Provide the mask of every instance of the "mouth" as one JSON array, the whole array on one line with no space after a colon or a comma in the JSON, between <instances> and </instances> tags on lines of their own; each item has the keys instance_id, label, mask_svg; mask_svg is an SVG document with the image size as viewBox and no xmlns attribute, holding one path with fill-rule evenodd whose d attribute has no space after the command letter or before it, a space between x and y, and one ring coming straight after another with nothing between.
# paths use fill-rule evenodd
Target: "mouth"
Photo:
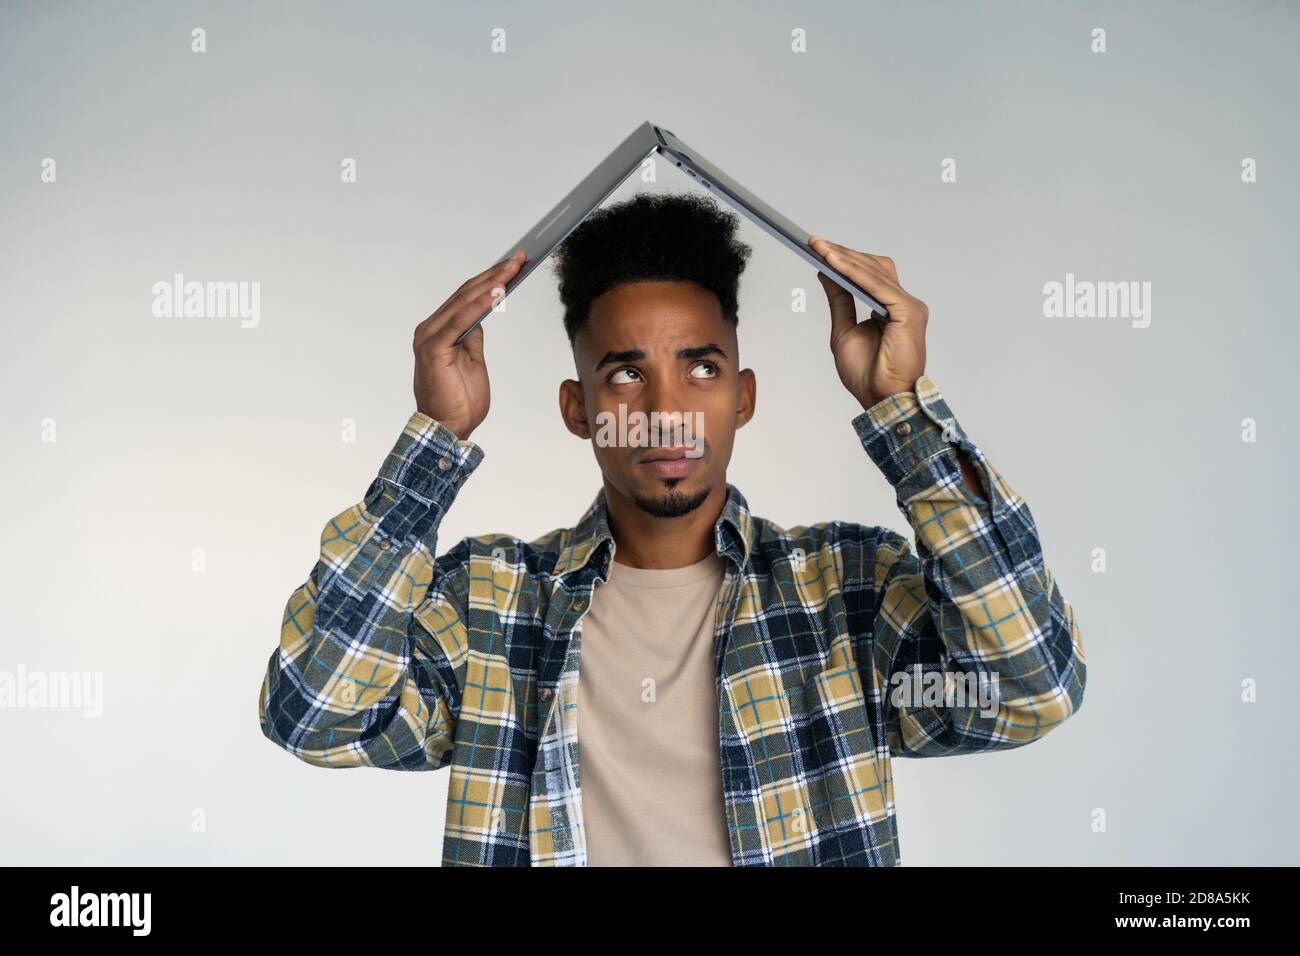
<instances>
[{"instance_id":1,"label":"mouth","mask_svg":"<svg viewBox=\"0 0 1300 956\"><path fill-rule=\"evenodd\" d=\"M686 476L695 468L699 458L686 456L688 449L684 447L652 449L642 457L638 464L659 478L678 478Z\"/></svg>"},{"instance_id":2,"label":"mouth","mask_svg":"<svg viewBox=\"0 0 1300 956\"><path fill-rule=\"evenodd\" d=\"M641 463L652 462L675 462L677 459L686 457L686 449L683 447L661 447L641 455Z\"/></svg>"}]
</instances>

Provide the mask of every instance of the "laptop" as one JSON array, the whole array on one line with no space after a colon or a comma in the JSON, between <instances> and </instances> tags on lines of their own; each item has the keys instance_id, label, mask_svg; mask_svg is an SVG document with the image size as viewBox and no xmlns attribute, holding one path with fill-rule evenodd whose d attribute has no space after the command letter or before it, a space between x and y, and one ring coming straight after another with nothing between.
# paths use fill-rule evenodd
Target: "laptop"
<instances>
[{"instance_id":1,"label":"laptop","mask_svg":"<svg viewBox=\"0 0 1300 956\"><path fill-rule=\"evenodd\" d=\"M496 303L507 297L589 214L600 206L650 156L660 155L739 212L884 318L889 315L885 307L859 286L825 262L808 244L812 235L776 211L666 129L648 122L642 123L530 231L498 257L499 262L520 247L526 251L526 261ZM457 344L494 311L495 303L455 340Z\"/></svg>"}]
</instances>

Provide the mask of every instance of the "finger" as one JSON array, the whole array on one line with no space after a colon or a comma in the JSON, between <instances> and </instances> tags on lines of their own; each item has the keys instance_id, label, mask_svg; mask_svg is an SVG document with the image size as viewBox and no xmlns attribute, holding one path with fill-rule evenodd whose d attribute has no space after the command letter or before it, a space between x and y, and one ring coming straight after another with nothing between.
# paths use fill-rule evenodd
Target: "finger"
<instances>
[{"instance_id":1,"label":"finger","mask_svg":"<svg viewBox=\"0 0 1300 956\"><path fill-rule=\"evenodd\" d=\"M455 311L482 295L483 291L493 283L503 280L508 270L510 262L509 257L462 284L455 292L415 328L414 336L417 346L450 318Z\"/></svg>"},{"instance_id":2,"label":"finger","mask_svg":"<svg viewBox=\"0 0 1300 956\"><path fill-rule=\"evenodd\" d=\"M836 245L837 250L867 266L892 279L897 285L898 279L898 269L889 256L879 256L844 246Z\"/></svg>"},{"instance_id":3,"label":"finger","mask_svg":"<svg viewBox=\"0 0 1300 956\"><path fill-rule=\"evenodd\" d=\"M415 335L417 346L432 337L451 322L461 318L466 311L473 312L473 320L479 317L494 300L491 290L499 286L502 290L522 264L522 250L517 250L512 256L463 284L448 300L416 328Z\"/></svg>"},{"instance_id":4,"label":"finger","mask_svg":"<svg viewBox=\"0 0 1300 956\"><path fill-rule=\"evenodd\" d=\"M483 360L484 326L480 323L462 341L461 346L469 356L476 360L481 364Z\"/></svg>"},{"instance_id":5,"label":"finger","mask_svg":"<svg viewBox=\"0 0 1300 956\"><path fill-rule=\"evenodd\" d=\"M523 253L523 249L516 249L507 256L465 282L449 300L454 298L463 291L468 293L470 289L488 279L495 273L504 269L513 264L517 263Z\"/></svg>"},{"instance_id":6,"label":"finger","mask_svg":"<svg viewBox=\"0 0 1300 956\"><path fill-rule=\"evenodd\" d=\"M857 323L856 305L854 297L822 272L818 271L817 277L826 294L831 315L831 342L837 341L841 335L855 327Z\"/></svg>"},{"instance_id":7,"label":"finger","mask_svg":"<svg viewBox=\"0 0 1300 956\"><path fill-rule=\"evenodd\" d=\"M433 314L463 307L466 303L480 296L484 290L514 273L523 262L526 256L522 249L517 249L504 259L464 283Z\"/></svg>"},{"instance_id":8,"label":"finger","mask_svg":"<svg viewBox=\"0 0 1300 956\"><path fill-rule=\"evenodd\" d=\"M490 285L475 298L466 300L463 304L447 313L439 323L431 326L418 344L417 348L446 348L457 344L457 339L481 318L505 295L505 279Z\"/></svg>"},{"instance_id":9,"label":"finger","mask_svg":"<svg viewBox=\"0 0 1300 956\"><path fill-rule=\"evenodd\" d=\"M898 277L895 261L888 256L872 254L853 249L837 243L827 242L833 249L847 256L860 262L867 267L872 268L891 278L897 285Z\"/></svg>"},{"instance_id":10,"label":"finger","mask_svg":"<svg viewBox=\"0 0 1300 956\"><path fill-rule=\"evenodd\" d=\"M903 304L910 297L873 257L814 236L809 245L826 259L828 264L858 285L886 307Z\"/></svg>"},{"instance_id":11,"label":"finger","mask_svg":"<svg viewBox=\"0 0 1300 956\"><path fill-rule=\"evenodd\" d=\"M886 256L879 256L859 251L846 246L817 237L819 242L824 244L826 255L842 256L866 268L878 273L883 277L889 279L898 284L896 267L893 260Z\"/></svg>"}]
</instances>

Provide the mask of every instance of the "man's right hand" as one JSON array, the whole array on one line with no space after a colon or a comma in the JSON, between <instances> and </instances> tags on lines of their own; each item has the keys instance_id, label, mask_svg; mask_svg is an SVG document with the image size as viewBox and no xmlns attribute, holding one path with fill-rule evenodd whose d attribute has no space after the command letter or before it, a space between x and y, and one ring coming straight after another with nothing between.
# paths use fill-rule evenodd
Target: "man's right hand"
<instances>
[{"instance_id":1,"label":"man's right hand","mask_svg":"<svg viewBox=\"0 0 1300 956\"><path fill-rule=\"evenodd\" d=\"M467 281L429 317L417 326L414 335L415 368L414 389L417 409L445 426L464 441L485 418L490 404L490 388L483 352L483 325L477 325L458 346L453 344L460 334L491 306L503 292L506 284L526 259L523 250L517 249L510 257Z\"/></svg>"}]
</instances>

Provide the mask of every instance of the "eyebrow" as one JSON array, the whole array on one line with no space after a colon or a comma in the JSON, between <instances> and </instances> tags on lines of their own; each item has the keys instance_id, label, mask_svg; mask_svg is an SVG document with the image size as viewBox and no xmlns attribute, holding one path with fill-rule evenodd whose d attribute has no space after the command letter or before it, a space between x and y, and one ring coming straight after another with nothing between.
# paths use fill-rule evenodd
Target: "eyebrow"
<instances>
[{"instance_id":1,"label":"eyebrow","mask_svg":"<svg viewBox=\"0 0 1300 956\"><path fill-rule=\"evenodd\" d=\"M645 359L646 355L645 351L640 348L620 351L610 351L605 354L594 367L593 371L598 371L603 367L609 364L639 361ZM682 348L675 353L678 359L687 360L700 358L711 355L718 355L727 360L727 354L721 347L714 343L709 343L704 345Z\"/></svg>"}]
</instances>

